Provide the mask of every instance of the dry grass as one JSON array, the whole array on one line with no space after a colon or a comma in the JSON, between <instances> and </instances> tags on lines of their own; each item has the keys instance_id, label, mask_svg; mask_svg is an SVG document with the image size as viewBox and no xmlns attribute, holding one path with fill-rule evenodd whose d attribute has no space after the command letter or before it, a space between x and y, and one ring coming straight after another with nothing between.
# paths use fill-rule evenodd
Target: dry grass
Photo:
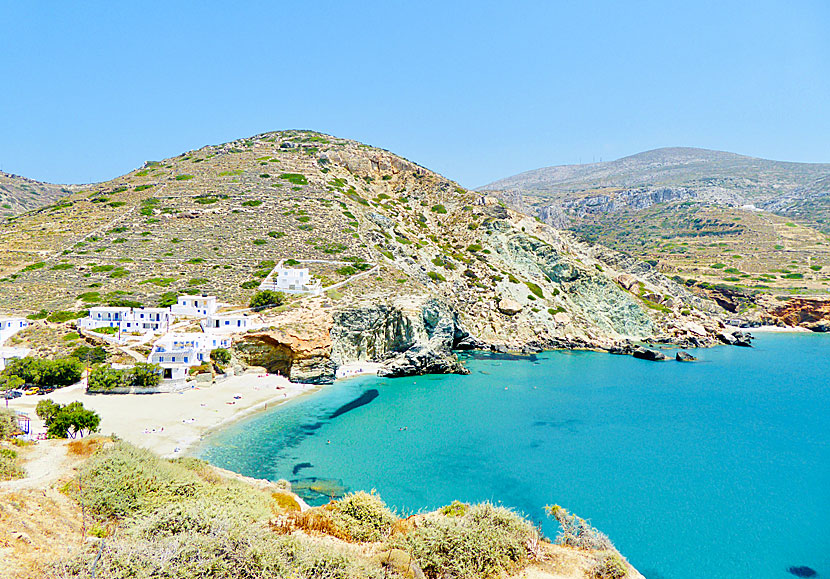
<instances>
[{"instance_id":1,"label":"dry grass","mask_svg":"<svg viewBox=\"0 0 830 579\"><path fill-rule=\"evenodd\" d=\"M66 444L68 454L78 458L87 458L108 443L113 441L112 437L102 436L93 436L82 439L74 440Z\"/></svg>"}]
</instances>

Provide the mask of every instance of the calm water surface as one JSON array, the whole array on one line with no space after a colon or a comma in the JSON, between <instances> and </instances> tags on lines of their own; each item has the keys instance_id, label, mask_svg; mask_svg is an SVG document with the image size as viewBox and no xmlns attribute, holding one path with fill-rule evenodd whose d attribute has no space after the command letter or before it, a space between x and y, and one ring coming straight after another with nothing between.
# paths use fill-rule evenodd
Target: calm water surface
<instances>
[{"instance_id":1,"label":"calm water surface","mask_svg":"<svg viewBox=\"0 0 830 579\"><path fill-rule=\"evenodd\" d=\"M474 358L467 361L473 375L392 379L360 378L342 382L237 424L208 438L197 453L218 465L253 477L293 480L312 502L324 502L328 493L374 488L401 513L434 508L455 500L503 502L539 522L550 537L556 534L556 525L544 519L543 505L558 503L584 517L610 536L624 555L649 579L792 578L787 568L805 565L830 578L830 335L761 335L752 349L725 347L697 351L698 363L652 362L588 352L548 352L532 359ZM362 404L348 404L363 396Z\"/></svg>"}]
</instances>

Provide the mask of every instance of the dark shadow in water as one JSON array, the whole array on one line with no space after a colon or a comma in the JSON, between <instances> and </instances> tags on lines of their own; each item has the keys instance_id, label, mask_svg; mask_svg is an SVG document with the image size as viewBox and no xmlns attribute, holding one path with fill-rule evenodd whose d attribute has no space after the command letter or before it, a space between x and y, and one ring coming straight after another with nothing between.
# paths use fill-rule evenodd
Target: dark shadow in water
<instances>
[{"instance_id":1,"label":"dark shadow in water","mask_svg":"<svg viewBox=\"0 0 830 579\"><path fill-rule=\"evenodd\" d=\"M464 353L461 357L462 359L485 360L512 361L525 361L536 362L537 358L536 354L522 354L472 351L473 352Z\"/></svg>"},{"instance_id":2,"label":"dark shadow in water","mask_svg":"<svg viewBox=\"0 0 830 579\"><path fill-rule=\"evenodd\" d=\"M557 429L566 429L571 432L576 432L576 427L583 424L583 421L575 419L567 419L569 420L557 421L534 421L531 426L538 427L545 427L545 426Z\"/></svg>"},{"instance_id":3,"label":"dark shadow in water","mask_svg":"<svg viewBox=\"0 0 830 579\"><path fill-rule=\"evenodd\" d=\"M363 393L359 397L335 410L328 418L333 419L350 411L370 403L379 396L379 391L376 389L370 389Z\"/></svg>"},{"instance_id":4,"label":"dark shadow in water","mask_svg":"<svg viewBox=\"0 0 830 579\"><path fill-rule=\"evenodd\" d=\"M787 569L788 572L797 577L804 578L814 578L819 576L817 571L807 566L792 566Z\"/></svg>"},{"instance_id":5,"label":"dark shadow in water","mask_svg":"<svg viewBox=\"0 0 830 579\"><path fill-rule=\"evenodd\" d=\"M313 464L309 462L303 462L297 464L293 467L292 474L297 475L298 472L303 469L312 468Z\"/></svg>"},{"instance_id":6,"label":"dark shadow in water","mask_svg":"<svg viewBox=\"0 0 830 579\"><path fill-rule=\"evenodd\" d=\"M302 425L299 427L303 429L303 430L311 432L316 430L322 427L324 423L320 422L315 422L317 423Z\"/></svg>"}]
</instances>

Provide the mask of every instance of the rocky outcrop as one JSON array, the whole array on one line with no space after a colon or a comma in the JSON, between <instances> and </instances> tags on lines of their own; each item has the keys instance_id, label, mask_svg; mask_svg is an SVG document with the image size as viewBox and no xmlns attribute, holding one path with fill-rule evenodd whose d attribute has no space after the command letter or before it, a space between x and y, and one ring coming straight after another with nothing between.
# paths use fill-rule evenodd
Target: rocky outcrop
<instances>
[{"instance_id":1,"label":"rocky outcrop","mask_svg":"<svg viewBox=\"0 0 830 579\"><path fill-rule=\"evenodd\" d=\"M481 346L459 323L457 314L444 302L435 298L417 297L408 297L389 300L368 298L361 304L340 309L333 314L332 343L332 361L337 366L358 361L378 362L383 363L378 375L391 377L431 373L468 373L466 369L452 352L458 346L468 349Z\"/></svg>"},{"instance_id":2,"label":"rocky outcrop","mask_svg":"<svg viewBox=\"0 0 830 579\"><path fill-rule=\"evenodd\" d=\"M771 309L769 313L773 318L784 325L791 326L801 326L816 332L825 332L830 331L830 300L805 298L794 298L779 307Z\"/></svg>"},{"instance_id":3,"label":"rocky outcrop","mask_svg":"<svg viewBox=\"0 0 830 579\"><path fill-rule=\"evenodd\" d=\"M660 361L667 360L668 356L656 350L639 346L638 346L633 349L632 354L634 358L652 361Z\"/></svg>"},{"instance_id":4,"label":"rocky outcrop","mask_svg":"<svg viewBox=\"0 0 830 579\"><path fill-rule=\"evenodd\" d=\"M682 362L689 362L694 361L698 358L684 351L678 351L675 356L675 360Z\"/></svg>"},{"instance_id":5,"label":"rocky outcrop","mask_svg":"<svg viewBox=\"0 0 830 579\"><path fill-rule=\"evenodd\" d=\"M740 331L731 332L723 331L717 334L718 339L725 344L743 347L751 347L751 341L754 339L752 335L746 332Z\"/></svg>"},{"instance_id":6,"label":"rocky outcrop","mask_svg":"<svg viewBox=\"0 0 830 579\"><path fill-rule=\"evenodd\" d=\"M330 332L332 325L332 318L326 311L316 308L304 307L290 310L272 318L273 326L268 329L238 336L233 347L236 358L245 365L263 367L270 372L288 377L291 381L315 384L322 384L334 382L336 367L331 358L331 343Z\"/></svg>"}]
</instances>

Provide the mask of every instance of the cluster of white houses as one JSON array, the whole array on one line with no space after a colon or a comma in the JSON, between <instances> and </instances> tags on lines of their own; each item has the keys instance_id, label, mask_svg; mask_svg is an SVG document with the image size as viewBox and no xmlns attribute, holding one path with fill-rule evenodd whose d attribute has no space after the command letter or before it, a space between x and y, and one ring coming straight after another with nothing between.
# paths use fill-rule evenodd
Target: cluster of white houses
<instances>
[{"instance_id":1,"label":"cluster of white houses","mask_svg":"<svg viewBox=\"0 0 830 579\"><path fill-rule=\"evenodd\" d=\"M103 339L120 344L133 340L143 341L155 334L163 334L155 343L146 361L161 366L164 380L182 381L187 378L190 368L200 365L209 360L211 352L218 348L229 348L231 344L230 334L258 328L262 325L257 316L244 312L220 312L216 296L205 295L177 297L177 303L169 307L91 307L89 315L76 321L81 330L98 331L111 327L117 335L111 336L102 335ZM310 276L308 269L285 268L282 260L262 283L259 288L290 293L305 293L320 294L321 282ZM4 369L7 359L27 356L31 350L24 348L4 348L3 344L10 336L30 325L26 318L0 317L0 370ZM202 333L176 333L170 329L176 320L182 318L200 318Z\"/></svg>"},{"instance_id":2,"label":"cluster of white houses","mask_svg":"<svg viewBox=\"0 0 830 579\"><path fill-rule=\"evenodd\" d=\"M30 322L26 318L14 317L0 317L0 372L4 369L8 360L25 357L29 354L31 350L27 348L17 347L7 347L3 345L9 338L18 332L28 327Z\"/></svg>"}]
</instances>

